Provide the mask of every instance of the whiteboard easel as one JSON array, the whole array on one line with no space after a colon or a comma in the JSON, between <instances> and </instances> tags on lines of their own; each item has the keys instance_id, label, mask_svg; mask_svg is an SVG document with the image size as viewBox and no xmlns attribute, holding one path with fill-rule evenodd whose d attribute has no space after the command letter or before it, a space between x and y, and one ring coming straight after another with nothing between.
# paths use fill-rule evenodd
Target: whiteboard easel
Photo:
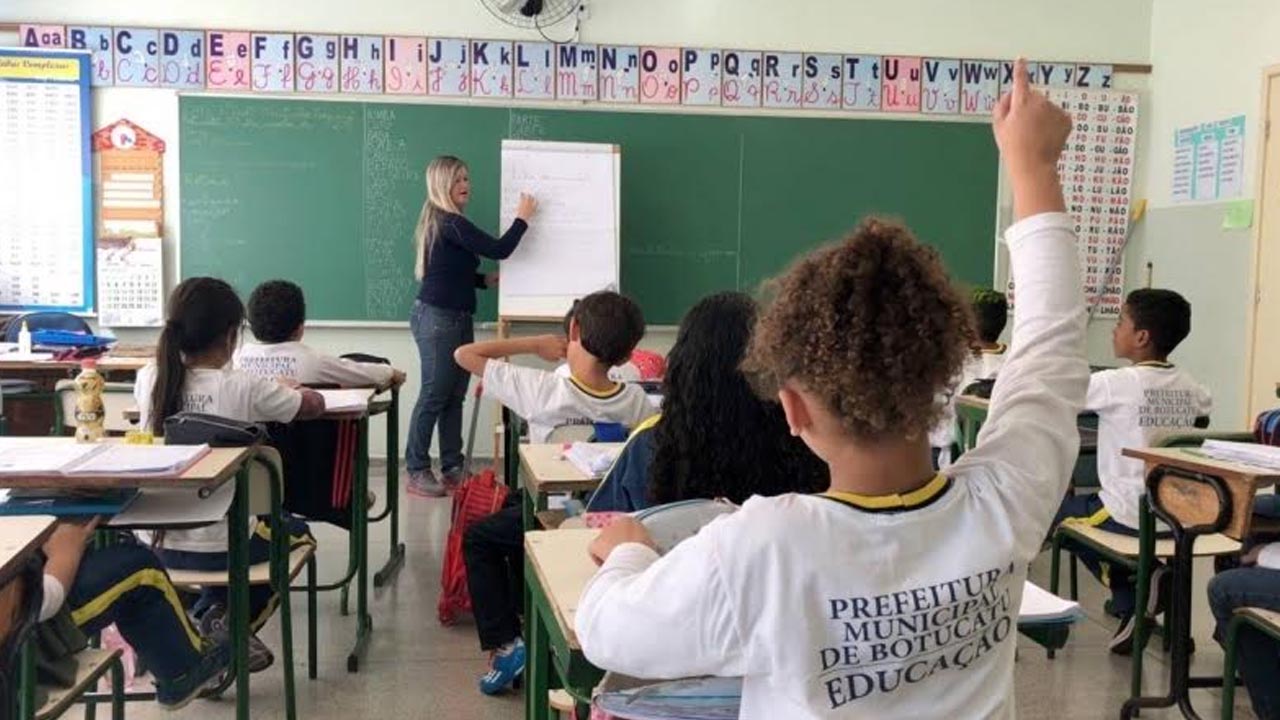
<instances>
[{"instance_id":1,"label":"whiteboard easel","mask_svg":"<svg viewBox=\"0 0 1280 720\"><path fill-rule=\"evenodd\" d=\"M518 248L500 267L499 312L500 323L511 320L561 320L575 299L601 289L618 289L620 272L620 146L609 144L503 140L500 227L507 228L513 220L520 192L528 192L538 200L538 210Z\"/></svg>"}]
</instances>

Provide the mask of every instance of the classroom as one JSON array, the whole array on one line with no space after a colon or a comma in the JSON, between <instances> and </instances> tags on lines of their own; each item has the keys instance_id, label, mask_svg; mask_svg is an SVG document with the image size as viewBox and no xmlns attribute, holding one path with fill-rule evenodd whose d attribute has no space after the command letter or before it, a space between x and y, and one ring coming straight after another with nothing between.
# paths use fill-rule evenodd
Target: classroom
<instances>
[{"instance_id":1,"label":"classroom","mask_svg":"<svg viewBox=\"0 0 1280 720\"><path fill-rule=\"evenodd\" d=\"M1280 103L1280 6L1269 0L897 0L655 0L423 0L177 3L154 0L6 0L0 4L0 718L341 718L925 718L1280 717L1280 301L1269 292L1280 271L1280 144L1268 135Z\"/></svg>"}]
</instances>

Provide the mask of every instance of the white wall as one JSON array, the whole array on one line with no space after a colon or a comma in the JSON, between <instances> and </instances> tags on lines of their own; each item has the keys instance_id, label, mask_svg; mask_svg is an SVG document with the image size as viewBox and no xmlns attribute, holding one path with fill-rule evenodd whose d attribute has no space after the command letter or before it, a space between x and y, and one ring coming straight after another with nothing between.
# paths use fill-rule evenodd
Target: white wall
<instances>
[{"instance_id":1,"label":"white wall","mask_svg":"<svg viewBox=\"0 0 1280 720\"><path fill-rule=\"evenodd\" d=\"M1126 261L1128 287L1139 287L1145 282L1145 263L1152 262L1154 286L1172 288L1186 295L1193 307L1193 333L1174 356L1215 393L1214 426L1222 428L1243 427L1252 420L1246 417L1248 313L1252 295L1252 231L1225 231L1220 227L1225 207L1220 203L1171 204L1172 142L1176 128L1243 114L1247 117L1245 160L1245 197L1257 197L1257 143L1262 131L1259 122L1262 68L1280 62L1280 5L1272 0L1234 0L1209 4L1199 0L1159 0L1152 11L1150 51L1154 70L1144 104L1146 140L1142 158L1146 171L1144 196L1150 199L1149 214L1130 246Z\"/></svg>"},{"instance_id":2,"label":"white wall","mask_svg":"<svg viewBox=\"0 0 1280 720\"><path fill-rule=\"evenodd\" d=\"M884 53L1007 58L1022 54L1034 58L1144 64L1149 56L1151 0L907 0L888 2L861 0L650 0L592 0L581 38L590 42ZM138 0L127 3L110 0L5 0L0 6L0 22L88 23L178 27L447 35L455 36L529 38L535 33L511 28L494 19L477 0L399 0L280 2L231 0L209 3ZM166 235L170 283L176 276L175 254L179 249L177 180L179 152L174 95L165 91L113 89L97 93L96 108L99 123L126 115L170 141L166 167ZM358 350L386 356L415 379L419 363L406 326L374 328L309 328L307 340L323 351L338 353ZM476 451L487 456L491 451L492 408L484 405ZM664 352L675 336L669 327L653 329L643 345ZM412 380L404 392L401 428L407 428L409 412L417 393ZM151 342L154 332L120 331L126 342ZM374 427L373 452L383 452L381 424ZM572 27L562 26L547 31L555 38L566 38ZM0 45L13 43L13 37L0 32ZM480 329L478 337L489 337L492 331ZM1105 359L1105 349L1091 354Z\"/></svg>"}]
</instances>

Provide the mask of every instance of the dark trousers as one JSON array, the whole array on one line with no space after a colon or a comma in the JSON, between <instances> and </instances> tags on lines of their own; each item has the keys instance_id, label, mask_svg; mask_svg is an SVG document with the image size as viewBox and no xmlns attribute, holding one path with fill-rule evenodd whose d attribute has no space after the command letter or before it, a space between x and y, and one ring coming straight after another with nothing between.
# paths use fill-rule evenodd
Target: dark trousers
<instances>
[{"instance_id":1,"label":"dark trousers","mask_svg":"<svg viewBox=\"0 0 1280 720\"><path fill-rule=\"evenodd\" d=\"M73 620L85 634L92 635L114 623L145 665L160 682L171 682L197 666L201 658L202 640L187 615L178 595L160 561L150 549L123 537L118 544L103 548L87 550L67 597L67 605Z\"/></svg>"},{"instance_id":2,"label":"dark trousers","mask_svg":"<svg viewBox=\"0 0 1280 720\"><path fill-rule=\"evenodd\" d=\"M228 570L229 554L182 551L161 548L157 551L165 567L184 570L203 571L215 571ZM249 614L251 627L256 633L270 616L278 599L270 585L251 585L249 589ZM270 558L270 528L264 521L259 523L248 544L249 564L266 563ZM229 586L205 587L192 610L198 617L215 604L229 609ZM305 522L292 517L288 521L289 541L288 545L291 550L302 543L315 543Z\"/></svg>"},{"instance_id":3,"label":"dark trousers","mask_svg":"<svg viewBox=\"0 0 1280 720\"><path fill-rule=\"evenodd\" d=\"M414 472L430 469L429 453L433 431L438 428L441 468L446 474L462 471L464 463L462 437L462 418L463 404L471 375L456 363L453 356L456 348L474 341L473 317L467 312L441 309L415 300L410 320L411 330L420 357L421 383L418 397L412 412L405 452L407 471Z\"/></svg>"},{"instance_id":4,"label":"dark trousers","mask_svg":"<svg viewBox=\"0 0 1280 720\"><path fill-rule=\"evenodd\" d=\"M1212 611L1216 619L1215 638L1225 643L1228 624L1235 608L1248 606L1280 611L1280 570L1252 567L1228 570L1215 576L1209 583L1208 594ZM1280 720L1280 685L1276 681L1280 676L1280 645L1252 627L1245 625L1239 629L1237 647L1239 672L1249 693L1255 713L1262 720Z\"/></svg>"},{"instance_id":5,"label":"dark trousers","mask_svg":"<svg viewBox=\"0 0 1280 720\"><path fill-rule=\"evenodd\" d=\"M1135 582L1133 573L1123 566L1108 563L1103 556L1086 546L1080 545L1073 549L1075 555L1099 581L1110 588L1112 595L1112 611L1119 616L1130 616L1135 611ZM1111 518L1098 494L1068 495L1060 507L1051 527L1051 533L1062 523L1069 520L1090 525L1111 532L1137 537L1138 531L1120 523Z\"/></svg>"},{"instance_id":6,"label":"dark trousers","mask_svg":"<svg viewBox=\"0 0 1280 720\"><path fill-rule=\"evenodd\" d=\"M473 612L482 649L495 650L519 637L521 633L520 615L523 609L523 567L524 563L523 526L523 491L509 493L502 509L471 525L464 533L463 551Z\"/></svg>"}]
</instances>

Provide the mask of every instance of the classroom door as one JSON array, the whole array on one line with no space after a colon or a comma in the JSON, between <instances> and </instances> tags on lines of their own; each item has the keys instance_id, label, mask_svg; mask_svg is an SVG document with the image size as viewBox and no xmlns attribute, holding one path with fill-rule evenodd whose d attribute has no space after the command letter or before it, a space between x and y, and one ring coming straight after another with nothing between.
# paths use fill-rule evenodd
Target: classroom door
<instances>
[{"instance_id":1,"label":"classroom door","mask_svg":"<svg viewBox=\"0 0 1280 720\"><path fill-rule=\"evenodd\" d=\"M1252 354L1250 361L1250 421L1261 411L1279 406L1280 378L1280 65L1266 70L1263 162L1259 177L1259 209L1256 260L1256 293L1253 320Z\"/></svg>"}]
</instances>

